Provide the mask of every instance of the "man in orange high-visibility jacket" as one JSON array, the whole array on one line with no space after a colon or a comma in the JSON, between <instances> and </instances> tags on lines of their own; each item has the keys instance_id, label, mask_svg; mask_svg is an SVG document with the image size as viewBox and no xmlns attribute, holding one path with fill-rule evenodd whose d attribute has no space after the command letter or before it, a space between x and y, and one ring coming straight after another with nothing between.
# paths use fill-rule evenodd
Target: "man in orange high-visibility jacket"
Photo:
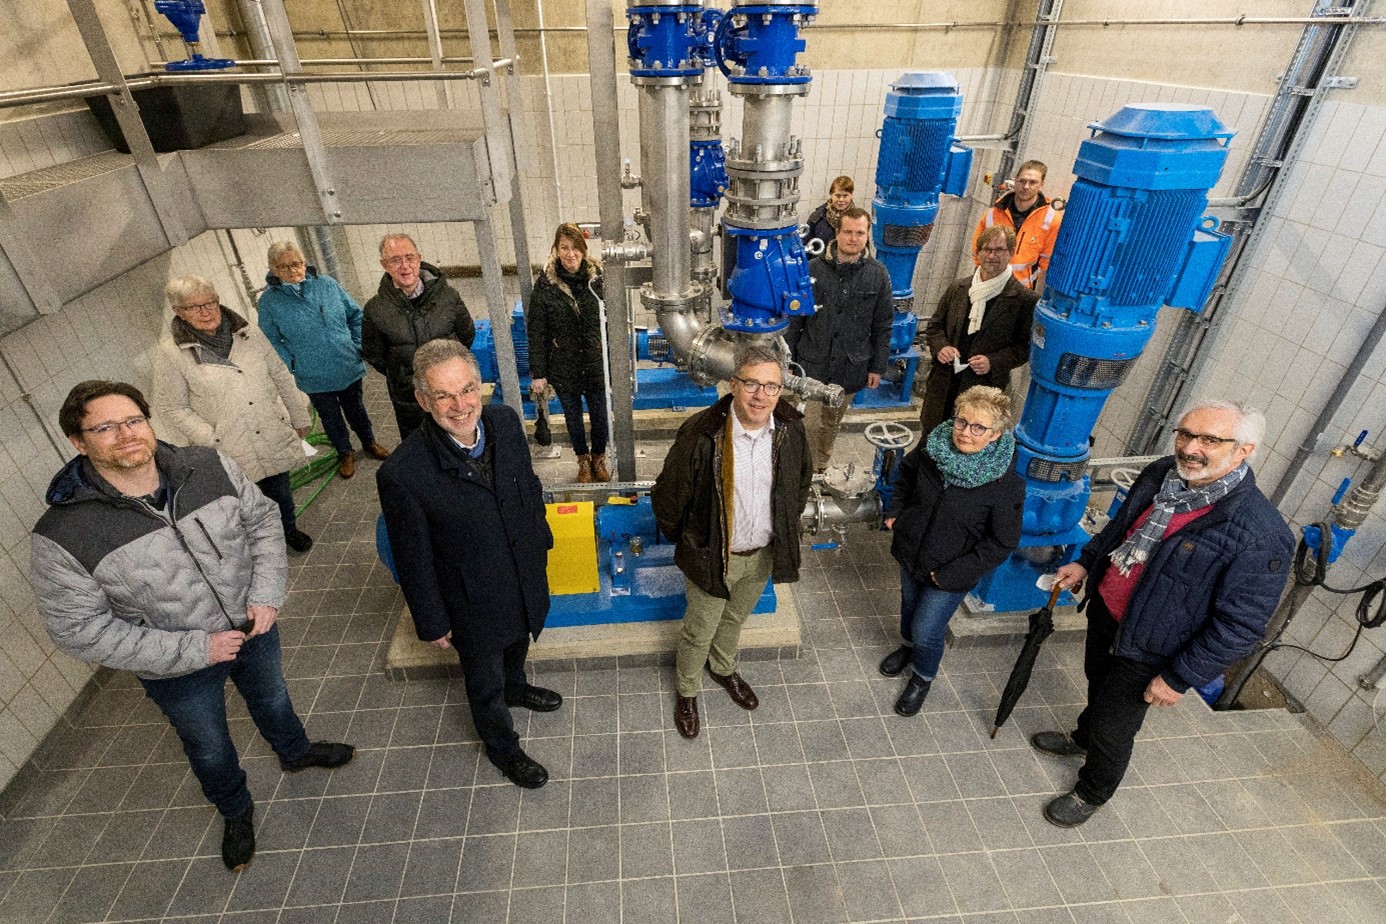
<instances>
[{"instance_id":1,"label":"man in orange high-visibility jacket","mask_svg":"<svg viewBox=\"0 0 1386 924\"><path fill-rule=\"evenodd\" d=\"M1018 281L1042 294L1045 277L1060 227L1061 213L1043 194L1042 186L1047 173L1046 164L1031 159L1022 164L1016 174L1013 191L1003 194L979 221L974 232L974 252L977 239L984 229L998 224L1011 227L1016 232L1017 244L1011 268Z\"/></svg>"}]
</instances>

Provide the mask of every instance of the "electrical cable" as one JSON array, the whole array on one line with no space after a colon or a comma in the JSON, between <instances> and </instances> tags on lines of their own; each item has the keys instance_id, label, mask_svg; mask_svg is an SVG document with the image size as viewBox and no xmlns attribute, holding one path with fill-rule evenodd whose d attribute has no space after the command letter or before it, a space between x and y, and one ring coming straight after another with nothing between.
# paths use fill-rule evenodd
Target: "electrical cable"
<instances>
[{"instance_id":1,"label":"electrical cable","mask_svg":"<svg viewBox=\"0 0 1386 924\"><path fill-rule=\"evenodd\" d=\"M1326 521L1315 524L1319 532L1318 548L1312 550L1313 558L1310 562L1311 548L1302 537L1295 552L1294 569L1294 581L1301 586L1318 587L1337 595L1346 596L1362 593L1355 612L1356 628L1353 638L1344 653L1336 657L1330 657L1299 645L1276 642L1268 644L1264 650L1271 651L1284 649L1301 651L1327 663L1339 663L1351 655L1364 629L1376 628L1386 623L1386 596L1382 595L1386 587L1386 577L1357 587L1339 588L1327 584L1326 579L1333 540L1332 525Z\"/></svg>"}]
</instances>

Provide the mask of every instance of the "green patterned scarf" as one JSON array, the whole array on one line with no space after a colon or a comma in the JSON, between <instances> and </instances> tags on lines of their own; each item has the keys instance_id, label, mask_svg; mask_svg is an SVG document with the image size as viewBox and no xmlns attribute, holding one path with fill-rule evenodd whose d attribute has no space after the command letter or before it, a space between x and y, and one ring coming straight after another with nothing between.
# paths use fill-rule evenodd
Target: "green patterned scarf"
<instances>
[{"instance_id":1,"label":"green patterned scarf","mask_svg":"<svg viewBox=\"0 0 1386 924\"><path fill-rule=\"evenodd\" d=\"M1011 468L1015 449L1015 440L1011 430L1004 431L1001 437L980 451L972 454L964 454L955 447L952 440L952 419L944 421L934 428L927 437L926 452L939 468L946 485L974 488L1001 478Z\"/></svg>"}]
</instances>

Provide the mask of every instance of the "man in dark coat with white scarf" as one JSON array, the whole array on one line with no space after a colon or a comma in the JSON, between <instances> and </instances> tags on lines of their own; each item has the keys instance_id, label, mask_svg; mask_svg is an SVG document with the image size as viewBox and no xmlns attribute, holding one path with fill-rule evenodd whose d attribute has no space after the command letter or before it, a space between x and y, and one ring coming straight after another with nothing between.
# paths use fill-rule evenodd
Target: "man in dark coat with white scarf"
<instances>
[{"instance_id":1,"label":"man in dark coat with white scarf","mask_svg":"<svg viewBox=\"0 0 1386 924\"><path fill-rule=\"evenodd\" d=\"M976 242L979 264L973 275L957 280L946 290L934 314L925 325L925 337L932 356L920 417L925 436L940 423L952 416L956 396L976 385L1008 389L1011 370L1028 363L1030 334L1034 308L1038 300L1037 294L1016 280L1009 266L1016 244L1015 231L998 224L982 231Z\"/></svg>"},{"instance_id":2,"label":"man in dark coat with white scarf","mask_svg":"<svg viewBox=\"0 0 1386 924\"><path fill-rule=\"evenodd\" d=\"M549 608L546 556L553 544L539 480L534 473L523 427L514 411L503 405L481 405L481 376L473 353L455 340L433 340L420 347L412 359L417 400L429 416L377 470L377 484L399 582L421 640L458 652L473 720L488 757L515 785L534 789L547 783L547 770L523 752L509 710L514 706L545 712L560 708L560 694L528 683L524 669L530 641L541 633Z\"/></svg>"}]
</instances>

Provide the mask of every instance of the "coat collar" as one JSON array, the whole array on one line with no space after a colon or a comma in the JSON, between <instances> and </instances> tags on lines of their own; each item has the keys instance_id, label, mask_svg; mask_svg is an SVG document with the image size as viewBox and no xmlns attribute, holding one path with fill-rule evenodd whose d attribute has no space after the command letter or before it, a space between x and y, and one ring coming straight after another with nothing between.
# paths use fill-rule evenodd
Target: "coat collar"
<instances>
[{"instance_id":1,"label":"coat collar","mask_svg":"<svg viewBox=\"0 0 1386 924\"><path fill-rule=\"evenodd\" d=\"M559 275L557 271L558 264L556 255L551 255L545 263L543 274L546 280L561 291L569 298L576 301L576 297L569 286ZM587 267L589 283L601 274L601 265L590 256L583 260Z\"/></svg>"}]
</instances>

